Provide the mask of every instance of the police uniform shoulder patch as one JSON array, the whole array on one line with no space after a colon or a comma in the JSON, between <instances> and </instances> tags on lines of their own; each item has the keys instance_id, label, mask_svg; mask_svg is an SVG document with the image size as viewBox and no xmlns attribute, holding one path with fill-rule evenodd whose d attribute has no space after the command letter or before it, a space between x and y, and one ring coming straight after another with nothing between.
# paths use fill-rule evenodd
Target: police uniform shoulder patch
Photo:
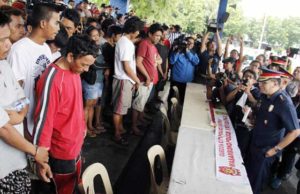
<instances>
[{"instance_id":1,"label":"police uniform shoulder patch","mask_svg":"<svg viewBox=\"0 0 300 194\"><path fill-rule=\"evenodd\" d=\"M285 98L282 94L280 95L279 96L279 97L282 102L286 100L286 96Z\"/></svg>"}]
</instances>

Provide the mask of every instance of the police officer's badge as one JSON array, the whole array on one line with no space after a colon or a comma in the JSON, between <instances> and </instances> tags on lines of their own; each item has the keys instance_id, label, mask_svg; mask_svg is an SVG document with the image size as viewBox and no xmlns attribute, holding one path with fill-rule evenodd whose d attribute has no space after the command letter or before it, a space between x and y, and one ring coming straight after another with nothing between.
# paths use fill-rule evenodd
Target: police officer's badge
<instances>
[{"instance_id":1,"label":"police officer's badge","mask_svg":"<svg viewBox=\"0 0 300 194\"><path fill-rule=\"evenodd\" d=\"M268 109L268 112L272 112L274 108L274 105L271 104Z\"/></svg>"}]
</instances>

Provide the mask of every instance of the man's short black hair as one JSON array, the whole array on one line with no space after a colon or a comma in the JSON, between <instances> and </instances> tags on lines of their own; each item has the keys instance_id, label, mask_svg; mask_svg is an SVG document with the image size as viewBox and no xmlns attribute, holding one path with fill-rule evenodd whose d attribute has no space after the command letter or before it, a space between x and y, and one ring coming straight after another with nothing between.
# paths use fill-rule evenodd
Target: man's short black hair
<instances>
[{"instance_id":1,"label":"man's short black hair","mask_svg":"<svg viewBox=\"0 0 300 194\"><path fill-rule=\"evenodd\" d=\"M98 20L97 19L92 17L88 17L86 22L86 26L90 26L91 23L96 22L98 25Z\"/></svg>"},{"instance_id":2,"label":"man's short black hair","mask_svg":"<svg viewBox=\"0 0 300 194\"><path fill-rule=\"evenodd\" d=\"M130 18L125 22L123 29L123 32L128 34L130 33L134 33L138 31L141 31L142 30L144 26L144 22L139 18L136 16L134 16Z\"/></svg>"},{"instance_id":3,"label":"man's short black hair","mask_svg":"<svg viewBox=\"0 0 300 194\"><path fill-rule=\"evenodd\" d=\"M104 20L101 25L101 28L105 35L106 35L107 31L109 27L109 26L114 25L116 24L115 20L111 18L108 18Z\"/></svg>"},{"instance_id":4,"label":"man's short black hair","mask_svg":"<svg viewBox=\"0 0 300 194\"><path fill-rule=\"evenodd\" d=\"M23 16L23 11L19 9L15 8L11 6L5 5L4 5L0 7L0 10L4 12L3 13L9 16Z\"/></svg>"},{"instance_id":5,"label":"man's short black hair","mask_svg":"<svg viewBox=\"0 0 300 194\"><path fill-rule=\"evenodd\" d=\"M122 18L123 16L123 14L119 13L118 15L117 13L116 19L118 20Z\"/></svg>"},{"instance_id":6,"label":"man's short black hair","mask_svg":"<svg viewBox=\"0 0 300 194\"><path fill-rule=\"evenodd\" d=\"M87 35L73 35L69 40L67 45L66 48L65 56L67 56L68 53L72 53L73 54L75 59L81 57L88 55L92 55L95 57L97 56L99 48L93 40Z\"/></svg>"},{"instance_id":7,"label":"man's short black hair","mask_svg":"<svg viewBox=\"0 0 300 194\"><path fill-rule=\"evenodd\" d=\"M62 11L63 7L52 3L37 3L39 4L35 4L32 11L32 20L31 22L32 28L37 28L42 20L47 20L48 22L52 16L53 12L60 13L58 12Z\"/></svg>"},{"instance_id":8,"label":"man's short black hair","mask_svg":"<svg viewBox=\"0 0 300 194\"><path fill-rule=\"evenodd\" d=\"M57 46L55 47L61 48L65 48L68 42L68 38L69 40L68 34L65 28L61 25L60 24L60 29L56 36L54 40L48 40L45 42L49 44L53 43Z\"/></svg>"},{"instance_id":9,"label":"man's short black hair","mask_svg":"<svg viewBox=\"0 0 300 194\"><path fill-rule=\"evenodd\" d=\"M181 30L181 29L180 25L174 25L174 28L176 32L180 32Z\"/></svg>"},{"instance_id":10,"label":"man's short black hair","mask_svg":"<svg viewBox=\"0 0 300 194\"><path fill-rule=\"evenodd\" d=\"M123 32L121 27L117 25L113 25L108 28L106 36L111 38L113 35L123 34L121 33Z\"/></svg>"},{"instance_id":11,"label":"man's short black hair","mask_svg":"<svg viewBox=\"0 0 300 194\"><path fill-rule=\"evenodd\" d=\"M248 73L252 74L254 79L257 80L257 74L253 71L250 69L248 69L243 72L243 76L247 73Z\"/></svg>"},{"instance_id":12,"label":"man's short black hair","mask_svg":"<svg viewBox=\"0 0 300 194\"><path fill-rule=\"evenodd\" d=\"M78 27L76 26L80 25L80 16L78 12L74 9L71 9L67 8L69 9L65 9L61 16L62 17L63 17L73 22L75 27Z\"/></svg>"},{"instance_id":13,"label":"man's short black hair","mask_svg":"<svg viewBox=\"0 0 300 194\"><path fill-rule=\"evenodd\" d=\"M170 28L165 24L163 24L162 27L163 31L166 31Z\"/></svg>"},{"instance_id":14,"label":"man's short black hair","mask_svg":"<svg viewBox=\"0 0 300 194\"><path fill-rule=\"evenodd\" d=\"M253 60L252 62L251 60L250 67L253 63L257 63L261 66L262 65L260 61L256 60Z\"/></svg>"},{"instance_id":15,"label":"man's short black hair","mask_svg":"<svg viewBox=\"0 0 300 194\"><path fill-rule=\"evenodd\" d=\"M162 32L163 34L163 29L161 25L162 24L156 23L155 23L151 25L148 30L148 33L153 34L157 32L158 31Z\"/></svg>"},{"instance_id":16,"label":"man's short black hair","mask_svg":"<svg viewBox=\"0 0 300 194\"><path fill-rule=\"evenodd\" d=\"M1 11L0 12L0 27L4 27L5 25L9 24L11 20L9 16L5 14Z\"/></svg>"},{"instance_id":17,"label":"man's short black hair","mask_svg":"<svg viewBox=\"0 0 300 194\"><path fill-rule=\"evenodd\" d=\"M261 54L256 57L261 57L259 56L263 57L263 61L265 64L266 60L266 56L263 54Z\"/></svg>"},{"instance_id":18,"label":"man's short black hair","mask_svg":"<svg viewBox=\"0 0 300 194\"><path fill-rule=\"evenodd\" d=\"M90 36L90 34L93 30L97 30L99 33L99 29L97 27L93 26L89 26L85 29L84 33Z\"/></svg>"}]
</instances>

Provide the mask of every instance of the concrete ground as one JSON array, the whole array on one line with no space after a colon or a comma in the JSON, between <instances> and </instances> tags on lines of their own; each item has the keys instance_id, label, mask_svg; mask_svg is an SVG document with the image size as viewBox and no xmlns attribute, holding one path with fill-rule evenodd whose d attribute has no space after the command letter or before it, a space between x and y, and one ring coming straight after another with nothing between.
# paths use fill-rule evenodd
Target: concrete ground
<instances>
[{"instance_id":1,"label":"concrete ground","mask_svg":"<svg viewBox=\"0 0 300 194\"><path fill-rule=\"evenodd\" d=\"M297 184L299 179L296 175L297 170L295 169L297 168L293 168L292 174L290 178L286 181L283 181L281 186L278 190L274 190L270 188L266 188L266 190L261 194L295 194L297 193L296 188L297 190Z\"/></svg>"}]
</instances>

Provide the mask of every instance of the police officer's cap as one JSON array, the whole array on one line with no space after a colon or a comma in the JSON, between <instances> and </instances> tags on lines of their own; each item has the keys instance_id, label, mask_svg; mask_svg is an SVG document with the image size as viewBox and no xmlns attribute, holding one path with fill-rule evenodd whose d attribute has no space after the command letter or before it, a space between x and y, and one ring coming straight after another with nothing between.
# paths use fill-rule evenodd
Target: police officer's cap
<instances>
[{"instance_id":1,"label":"police officer's cap","mask_svg":"<svg viewBox=\"0 0 300 194\"><path fill-rule=\"evenodd\" d=\"M276 71L268 69L264 67L260 68L262 70L262 72L259 77L258 81L261 82L268 81L266 80L273 79L280 79L282 74L281 72Z\"/></svg>"},{"instance_id":2,"label":"police officer's cap","mask_svg":"<svg viewBox=\"0 0 300 194\"><path fill-rule=\"evenodd\" d=\"M279 67L279 71L282 73L281 77L283 78L287 78L292 79L295 77L287 71L287 70L282 67Z\"/></svg>"}]
</instances>

